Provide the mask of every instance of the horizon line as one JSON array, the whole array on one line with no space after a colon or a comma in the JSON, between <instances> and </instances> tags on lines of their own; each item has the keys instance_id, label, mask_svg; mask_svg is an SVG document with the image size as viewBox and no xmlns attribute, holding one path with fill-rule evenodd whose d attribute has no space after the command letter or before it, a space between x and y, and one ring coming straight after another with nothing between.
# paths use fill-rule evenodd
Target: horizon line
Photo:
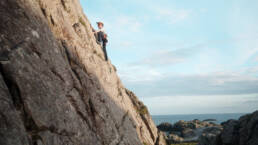
<instances>
[{"instance_id":1,"label":"horizon line","mask_svg":"<svg viewBox=\"0 0 258 145\"><path fill-rule=\"evenodd\" d=\"M189 114L191 113L187 114L188 113L184 114L163 114L159 115L155 114L149 114L152 116L163 116L178 115L214 115L229 114L250 114L253 112L246 113L248 112L244 112L240 113L199 113L193 114L195 113Z\"/></svg>"}]
</instances>

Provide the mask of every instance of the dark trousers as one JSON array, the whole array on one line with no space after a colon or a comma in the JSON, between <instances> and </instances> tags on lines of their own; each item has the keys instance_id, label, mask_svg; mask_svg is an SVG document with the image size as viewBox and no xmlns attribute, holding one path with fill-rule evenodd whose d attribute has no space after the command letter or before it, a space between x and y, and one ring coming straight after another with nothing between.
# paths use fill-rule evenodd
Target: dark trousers
<instances>
[{"instance_id":1,"label":"dark trousers","mask_svg":"<svg viewBox=\"0 0 258 145\"><path fill-rule=\"evenodd\" d=\"M106 45L107 41L104 37L104 33L100 31L100 33L99 31L96 35L97 42L102 46L103 53L104 52L105 59L107 62L108 58L106 49Z\"/></svg>"},{"instance_id":2,"label":"dark trousers","mask_svg":"<svg viewBox=\"0 0 258 145\"><path fill-rule=\"evenodd\" d=\"M108 61L108 58L106 48L106 44L107 43L103 42L102 47L105 57L105 60Z\"/></svg>"}]
</instances>

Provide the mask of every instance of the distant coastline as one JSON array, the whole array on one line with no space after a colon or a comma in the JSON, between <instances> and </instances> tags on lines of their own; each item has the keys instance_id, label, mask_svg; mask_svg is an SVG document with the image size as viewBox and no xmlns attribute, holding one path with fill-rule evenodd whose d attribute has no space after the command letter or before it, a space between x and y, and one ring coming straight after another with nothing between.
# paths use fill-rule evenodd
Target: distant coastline
<instances>
[{"instance_id":1,"label":"distant coastline","mask_svg":"<svg viewBox=\"0 0 258 145\"><path fill-rule=\"evenodd\" d=\"M171 124L178 122L180 120L188 121L196 119L201 120L211 119L215 119L214 123L220 124L221 123L230 119L239 119L242 115L249 114L247 113L218 113L216 114L185 114L167 115L151 115L156 125L160 125L158 124L165 122L173 123Z\"/></svg>"}]
</instances>

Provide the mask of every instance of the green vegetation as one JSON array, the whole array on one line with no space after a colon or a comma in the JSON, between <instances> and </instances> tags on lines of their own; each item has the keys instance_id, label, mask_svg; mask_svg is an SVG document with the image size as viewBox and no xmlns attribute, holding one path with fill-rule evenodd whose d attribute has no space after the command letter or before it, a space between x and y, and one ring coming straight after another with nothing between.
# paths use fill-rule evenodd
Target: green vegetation
<instances>
[{"instance_id":1,"label":"green vegetation","mask_svg":"<svg viewBox=\"0 0 258 145\"><path fill-rule=\"evenodd\" d=\"M86 24L82 17L81 18L80 16L79 21L82 25L86 27Z\"/></svg>"},{"instance_id":2,"label":"green vegetation","mask_svg":"<svg viewBox=\"0 0 258 145\"><path fill-rule=\"evenodd\" d=\"M173 145L197 145L199 143L182 143L180 144L170 144Z\"/></svg>"},{"instance_id":3,"label":"green vegetation","mask_svg":"<svg viewBox=\"0 0 258 145\"><path fill-rule=\"evenodd\" d=\"M149 145L145 142L143 142L144 145Z\"/></svg>"},{"instance_id":4,"label":"green vegetation","mask_svg":"<svg viewBox=\"0 0 258 145\"><path fill-rule=\"evenodd\" d=\"M144 115L148 113L148 110L146 106L144 105L140 106L137 110L139 114L140 113L142 115Z\"/></svg>"}]
</instances>

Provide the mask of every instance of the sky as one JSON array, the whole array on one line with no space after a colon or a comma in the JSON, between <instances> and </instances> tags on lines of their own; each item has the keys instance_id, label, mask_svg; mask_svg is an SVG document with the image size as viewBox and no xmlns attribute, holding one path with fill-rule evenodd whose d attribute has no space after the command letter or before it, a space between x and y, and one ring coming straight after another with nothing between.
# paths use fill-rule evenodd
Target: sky
<instances>
[{"instance_id":1,"label":"sky","mask_svg":"<svg viewBox=\"0 0 258 145\"><path fill-rule=\"evenodd\" d=\"M107 48L108 54L111 61L117 68L119 76L126 87L130 89L148 106L151 115L180 114L230 113L247 113L258 110L258 0L218 0L214 1L200 0L191 1L187 0L86 0L81 0L81 3L88 18L93 25L98 21L104 22L109 41Z\"/></svg>"}]
</instances>

